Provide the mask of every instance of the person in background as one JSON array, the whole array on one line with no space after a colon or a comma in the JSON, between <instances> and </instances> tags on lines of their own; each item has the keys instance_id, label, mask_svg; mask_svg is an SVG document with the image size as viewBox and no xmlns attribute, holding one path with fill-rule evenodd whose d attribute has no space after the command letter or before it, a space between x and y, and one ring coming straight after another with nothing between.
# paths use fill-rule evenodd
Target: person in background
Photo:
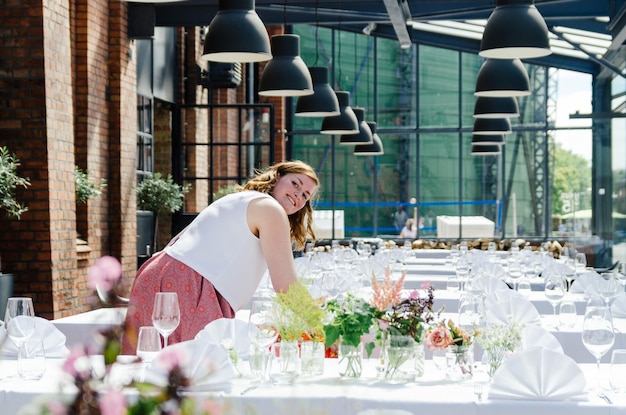
<instances>
[{"instance_id":1,"label":"person in background","mask_svg":"<svg viewBox=\"0 0 626 415\"><path fill-rule=\"evenodd\" d=\"M415 239L417 235L417 227L414 219L408 219L405 225L402 229L399 236L401 238Z\"/></svg>"},{"instance_id":2,"label":"person in background","mask_svg":"<svg viewBox=\"0 0 626 415\"><path fill-rule=\"evenodd\" d=\"M397 210L392 214L393 224L393 225L397 230L401 230L405 225L408 218L409 219L408 213L406 211L403 205L399 203L397 206Z\"/></svg>"},{"instance_id":3,"label":"person in background","mask_svg":"<svg viewBox=\"0 0 626 415\"><path fill-rule=\"evenodd\" d=\"M125 334L122 339L122 354L135 354L137 333L140 327L152 325L151 316L155 292L178 292L181 320L178 328L169 336L169 344L190 340L211 321L221 318L235 318L235 312L245 306L253 296L265 272L269 271L273 288L278 292L284 292L297 281L297 277L292 248L303 249L308 237L314 238L311 200L316 196L319 186L318 176L310 166L300 161L286 161L275 164L260 172L242 187L210 204L180 233L161 251L152 256L138 271L131 290L125 325Z\"/></svg>"}]
</instances>

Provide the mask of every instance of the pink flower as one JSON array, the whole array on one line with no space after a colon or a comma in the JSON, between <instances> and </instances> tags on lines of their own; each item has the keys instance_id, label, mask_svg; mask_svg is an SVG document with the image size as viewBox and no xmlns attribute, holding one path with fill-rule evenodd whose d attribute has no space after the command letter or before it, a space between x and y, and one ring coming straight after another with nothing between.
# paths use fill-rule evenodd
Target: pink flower
<instances>
[{"instance_id":1,"label":"pink flower","mask_svg":"<svg viewBox=\"0 0 626 415\"><path fill-rule=\"evenodd\" d=\"M222 412L222 407L216 402L212 400L208 399L203 402L202 408L204 412L210 415L220 415Z\"/></svg>"},{"instance_id":2,"label":"pink flower","mask_svg":"<svg viewBox=\"0 0 626 415\"><path fill-rule=\"evenodd\" d=\"M99 407L102 415L126 415L126 402L122 392L114 388L109 388L105 394L100 398L99 403Z\"/></svg>"},{"instance_id":3,"label":"pink flower","mask_svg":"<svg viewBox=\"0 0 626 415\"><path fill-rule=\"evenodd\" d=\"M85 357L85 350L81 347L74 347L70 349L70 354L63 364L62 367L63 371L75 378L79 376L79 371L76 366L76 361Z\"/></svg>"},{"instance_id":4,"label":"pink flower","mask_svg":"<svg viewBox=\"0 0 626 415\"><path fill-rule=\"evenodd\" d=\"M119 261L115 258L111 256L103 256L96 261L88 270L88 285L90 289L95 290L98 288L105 291L110 291L121 277L122 273L122 267Z\"/></svg>"},{"instance_id":5,"label":"pink flower","mask_svg":"<svg viewBox=\"0 0 626 415\"><path fill-rule=\"evenodd\" d=\"M441 350L447 347L452 343L452 339L448 329L441 324L437 326L428 330L426 334L425 343L427 348L434 350Z\"/></svg>"},{"instance_id":6,"label":"pink flower","mask_svg":"<svg viewBox=\"0 0 626 415\"><path fill-rule=\"evenodd\" d=\"M68 413L68 409L65 404L62 403L58 401L51 401L45 404L45 406L51 415L67 415Z\"/></svg>"},{"instance_id":7,"label":"pink flower","mask_svg":"<svg viewBox=\"0 0 626 415\"><path fill-rule=\"evenodd\" d=\"M184 349L180 348L165 348L158 356L157 364L165 371L169 373L176 367L184 367L188 357Z\"/></svg>"},{"instance_id":8,"label":"pink flower","mask_svg":"<svg viewBox=\"0 0 626 415\"><path fill-rule=\"evenodd\" d=\"M417 290L413 290L410 294L409 298L412 300L415 300L419 298L419 292Z\"/></svg>"}]
</instances>

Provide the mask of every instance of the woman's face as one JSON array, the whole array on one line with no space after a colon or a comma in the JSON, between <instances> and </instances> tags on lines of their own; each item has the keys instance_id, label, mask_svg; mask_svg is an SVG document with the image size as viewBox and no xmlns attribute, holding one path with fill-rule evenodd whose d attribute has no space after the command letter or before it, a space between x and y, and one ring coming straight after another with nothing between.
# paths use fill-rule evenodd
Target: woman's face
<instances>
[{"instance_id":1,"label":"woman's face","mask_svg":"<svg viewBox=\"0 0 626 415\"><path fill-rule=\"evenodd\" d=\"M293 173L289 173L283 176L279 176L271 194L281 205L285 210L288 216L302 209L315 193L317 189L317 187L313 179L304 174Z\"/></svg>"}]
</instances>

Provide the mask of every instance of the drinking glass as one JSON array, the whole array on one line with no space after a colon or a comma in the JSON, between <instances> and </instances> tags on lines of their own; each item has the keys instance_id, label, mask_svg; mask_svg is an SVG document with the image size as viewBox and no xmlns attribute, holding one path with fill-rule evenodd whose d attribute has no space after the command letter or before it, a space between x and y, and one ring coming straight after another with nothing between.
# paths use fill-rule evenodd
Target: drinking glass
<instances>
[{"instance_id":1,"label":"drinking glass","mask_svg":"<svg viewBox=\"0 0 626 415\"><path fill-rule=\"evenodd\" d=\"M557 307L560 303L564 297L566 291L564 278L559 275L547 275L546 278L544 288L544 294L550 304L551 304L553 309L554 327L557 327Z\"/></svg>"},{"instance_id":2,"label":"drinking glass","mask_svg":"<svg viewBox=\"0 0 626 415\"><path fill-rule=\"evenodd\" d=\"M596 279L596 285L597 291L602 297L606 306L610 306L610 302L619 292L619 283L618 283L614 273L603 273L599 275L601 278Z\"/></svg>"},{"instance_id":3,"label":"drinking glass","mask_svg":"<svg viewBox=\"0 0 626 415\"><path fill-rule=\"evenodd\" d=\"M572 284L576 277L578 273L577 265L574 259L566 257L564 262L565 266L565 279L567 283L567 291L569 292Z\"/></svg>"},{"instance_id":4,"label":"drinking glass","mask_svg":"<svg viewBox=\"0 0 626 415\"><path fill-rule=\"evenodd\" d=\"M163 337L163 347L167 347L169 335L180 325L180 311L177 294L176 292L160 292L155 295L152 319L153 326L160 332Z\"/></svg>"},{"instance_id":5,"label":"drinking glass","mask_svg":"<svg viewBox=\"0 0 626 415\"><path fill-rule=\"evenodd\" d=\"M616 349L612 351L611 361L609 379L609 383L614 393L621 394L626 394L626 349Z\"/></svg>"},{"instance_id":6,"label":"drinking glass","mask_svg":"<svg viewBox=\"0 0 626 415\"><path fill-rule=\"evenodd\" d=\"M18 357L17 361L19 377L24 380L38 380L42 378L45 372L46 368L45 348L42 340L34 338L32 338L25 341L18 350Z\"/></svg>"},{"instance_id":7,"label":"drinking glass","mask_svg":"<svg viewBox=\"0 0 626 415\"><path fill-rule=\"evenodd\" d=\"M518 288L518 281L522 276L523 274L521 265L519 261L518 260L514 260L510 262L509 261L508 270L508 275L511 280L513 280L513 288L516 292Z\"/></svg>"},{"instance_id":8,"label":"drinking glass","mask_svg":"<svg viewBox=\"0 0 626 415\"><path fill-rule=\"evenodd\" d=\"M137 345L136 355L140 358L142 362L147 363L151 362L154 358L162 349L160 334L156 327L150 326L142 326L139 330Z\"/></svg>"},{"instance_id":9,"label":"drinking glass","mask_svg":"<svg viewBox=\"0 0 626 415\"><path fill-rule=\"evenodd\" d=\"M13 341L19 351L23 344L32 336L35 331L34 306L31 298L25 297L12 297L7 300L4 321L8 337Z\"/></svg>"},{"instance_id":10,"label":"drinking glass","mask_svg":"<svg viewBox=\"0 0 626 415\"><path fill-rule=\"evenodd\" d=\"M600 361L603 355L607 353L613 346L615 341L612 318L610 308L606 306L588 306L585 313L581 335L583 344L587 349L596 359L597 372L596 391L600 392L601 388L600 379Z\"/></svg>"},{"instance_id":11,"label":"drinking glass","mask_svg":"<svg viewBox=\"0 0 626 415\"><path fill-rule=\"evenodd\" d=\"M559 321L561 325L568 328L572 328L576 325L577 315L577 311L576 304L571 298L566 295L560 305L559 310Z\"/></svg>"},{"instance_id":12,"label":"drinking glass","mask_svg":"<svg viewBox=\"0 0 626 415\"><path fill-rule=\"evenodd\" d=\"M464 284L468 277L470 273L470 267L469 263L468 254L463 254L458 257L455 267L455 272L460 285L460 289L463 290L465 284Z\"/></svg>"},{"instance_id":13,"label":"drinking glass","mask_svg":"<svg viewBox=\"0 0 626 415\"><path fill-rule=\"evenodd\" d=\"M265 376L269 354L269 347L278 339L278 333L273 310L273 300L256 300L251 303L248 327L248 336L250 340L264 354L263 362L262 377Z\"/></svg>"}]
</instances>

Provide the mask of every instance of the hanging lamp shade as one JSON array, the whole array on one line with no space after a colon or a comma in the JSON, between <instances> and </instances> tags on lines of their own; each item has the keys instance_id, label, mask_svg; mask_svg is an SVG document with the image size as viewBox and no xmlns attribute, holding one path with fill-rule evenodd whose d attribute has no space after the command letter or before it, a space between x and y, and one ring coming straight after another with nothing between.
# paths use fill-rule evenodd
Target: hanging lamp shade
<instances>
[{"instance_id":1,"label":"hanging lamp shade","mask_svg":"<svg viewBox=\"0 0 626 415\"><path fill-rule=\"evenodd\" d=\"M510 120L507 118L477 118L474 122L473 133L476 135L499 135L511 133L512 130Z\"/></svg>"},{"instance_id":2,"label":"hanging lamp shade","mask_svg":"<svg viewBox=\"0 0 626 415\"><path fill-rule=\"evenodd\" d=\"M476 134L472 136L472 145L504 145L505 143L504 135L478 135Z\"/></svg>"},{"instance_id":3,"label":"hanging lamp shade","mask_svg":"<svg viewBox=\"0 0 626 415\"><path fill-rule=\"evenodd\" d=\"M499 145L472 145L472 150L471 154L477 156L499 155L501 152L501 146Z\"/></svg>"},{"instance_id":4,"label":"hanging lamp shade","mask_svg":"<svg viewBox=\"0 0 626 415\"><path fill-rule=\"evenodd\" d=\"M531 0L496 0L496 7L489 17L484 30L481 42L479 55L488 58L509 59L518 58L522 59L542 57L551 54L548 32L548 28L542 16Z\"/></svg>"},{"instance_id":5,"label":"hanging lamp shade","mask_svg":"<svg viewBox=\"0 0 626 415\"><path fill-rule=\"evenodd\" d=\"M338 144L345 145L368 144L373 142L372 132L370 128L365 120L365 109L360 107L356 107L352 109L357 117L359 130L356 134L346 134L342 135Z\"/></svg>"},{"instance_id":6,"label":"hanging lamp shade","mask_svg":"<svg viewBox=\"0 0 626 415\"><path fill-rule=\"evenodd\" d=\"M384 149L382 141L380 137L376 132L377 126L375 122L366 122L372 132L372 137L373 141L369 144L359 144L355 145L353 154L356 156L375 156L384 154Z\"/></svg>"},{"instance_id":7,"label":"hanging lamp shade","mask_svg":"<svg viewBox=\"0 0 626 415\"><path fill-rule=\"evenodd\" d=\"M476 99L474 110L474 118L492 118L515 117L519 117L519 108L517 100L515 97L487 97L481 96Z\"/></svg>"},{"instance_id":8,"label":"hanging lamp shade","mask_svg":"<svg viewBox=\"0 0 626 415\"><path fill-rule=\"evenodd\" d=\"M261 76L259 87L259 95L264 96L300 96L313 94L313 86L311 76L308 69L300 56L300 36L291 34L285 34L281 35L274 35L271 39L271 48L273 57L266 65Z\"/></svg>"},{"instance_id":9,"label":"hanging lamp shade","mask_svg":"<svg viewBox=\"0 0 626 415\"><path fill-rule=\"evenodd\" d=\"M340 114L336 116L331 116L323 118L322 127L320 133L330 135L354 134L359 132L359 122L356 115L350 105L350 93L346 91L334 91L339 103Z\"/></svg>"},{"instance_id":10,"label":"hanging lamp shade","mask_svg":"<svg viewBox=\"0 0 626 415\"><path fill-rule=\"evenodd\" d=\"M208 33L205 38L202 59L209 61L233 63L242 62L255 62L266 61L272 58L268 33L262 21L255 11L255 0L218 0L218 12L209 25Z\"/></svg>"},{"instance_id":11,"label":"hanging lamp shade","mask_svg":"<svg viewBox=\"0 0 626 415\"><path fill-rule=\"evenodd\" d=\"M530 95L530 81L526 70L520 59L486 59L479 71L476 84L475 96L500 97L513 97Z\"/></svg>"},{"instance_id":12,"label":"hanging lamp shade","mask_svg":"<svg viewBox=\"0 0 626 415\"><path fill-rule=\"evenodd\" d=\"M310 67L309 70L311 76L313 87L313 94L299 97L296 106L295 115L305 117L323 117L340 115L339 103L335 93L328 82L328 67Z\"/></svg>"}]
</instances>

